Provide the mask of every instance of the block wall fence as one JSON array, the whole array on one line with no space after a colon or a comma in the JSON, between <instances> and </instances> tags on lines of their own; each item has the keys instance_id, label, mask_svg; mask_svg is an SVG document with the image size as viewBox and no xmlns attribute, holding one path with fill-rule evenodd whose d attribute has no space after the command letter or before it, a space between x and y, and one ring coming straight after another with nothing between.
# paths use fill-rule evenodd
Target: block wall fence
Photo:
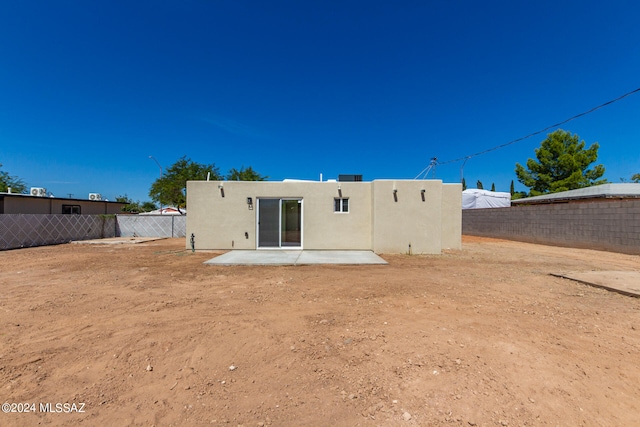
<instances>
[{"instance_id":1,"label":"block wall fence","mask_svg":"<svg viewBox=\"0 0 640 427\"><path fill-rule=\"evenodd\" d=\"M482 236L569 247L593 249L633 254L640 254L640 199L605 199L598 201L513 206L509 208L477 209L468 209L462 211L462 234L467 235Z\"/></svg>"}]
</instances>

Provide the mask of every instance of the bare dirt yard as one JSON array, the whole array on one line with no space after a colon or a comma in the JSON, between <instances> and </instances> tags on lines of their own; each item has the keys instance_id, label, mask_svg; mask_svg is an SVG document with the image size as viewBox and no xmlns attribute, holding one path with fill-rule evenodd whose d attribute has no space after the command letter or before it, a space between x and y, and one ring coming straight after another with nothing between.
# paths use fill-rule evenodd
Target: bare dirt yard
<instances>
[{"instance_id":1,"label":"bare dirt yard","mask_svg":"<svg viewBox=\"0 0 640 427\"><path fill-rule=\"evenodd\" d=\"M385 255L387 266L216 267L201 264L217 254L186 251L184 238L125 245L62 245L0 252L0 382L0 426L126 426L539 426L640 426L640 300L549 275L556 272L604 270L639 271L639 256L465 237L462 250L431 256Z\"/></svg>"}]
</instances>

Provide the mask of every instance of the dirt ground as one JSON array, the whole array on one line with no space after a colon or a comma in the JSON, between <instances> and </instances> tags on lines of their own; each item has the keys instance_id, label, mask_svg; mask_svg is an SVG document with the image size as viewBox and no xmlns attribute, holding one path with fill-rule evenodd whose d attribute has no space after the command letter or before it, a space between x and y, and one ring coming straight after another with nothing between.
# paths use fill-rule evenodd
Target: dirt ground
<instances>
[{"instance_id":1,"label":"dirt ground","mask_svg":"<svg viewBox=\"0 0 640 427\"><path fill-rule=\"evenodd\" d=\"M216 254L186 251L183 238L124 245L62 245L0 252L0 403L8 403L0 414L0 426L62 425L113 426L524 426L640 426L640 300L553 276L549 273L601 270L636 271L640 268L639 256L465 237L462 250L431 256L383 255L389 266L216 267L201 264Z\"/></svg>"}]
</instances>

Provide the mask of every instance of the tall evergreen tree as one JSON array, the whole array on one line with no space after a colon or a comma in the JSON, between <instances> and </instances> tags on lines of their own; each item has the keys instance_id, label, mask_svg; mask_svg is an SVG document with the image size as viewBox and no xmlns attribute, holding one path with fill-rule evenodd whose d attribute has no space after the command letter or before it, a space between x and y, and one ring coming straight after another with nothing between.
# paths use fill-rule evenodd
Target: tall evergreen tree
<instances>
[{"instance_id":1,"label":"tall evergreen tree","mask_svg":"<svg viewBox=\"0 0 640 427\"><path fill-rule=\"evenodd\" d=\"M589 148L585 149L585 142L579 140L579 136L563 130L557 130L547 135L539 148L535 150L536 159L528 159L525 167L517 163L515 171L518 179L521 183L530 188L530 195L532 196L569 190L607 183L606 179L599 179L604 175L605 169L603 165L597 165L590 169L590 165L597 160L598 143L593 143Z\"/></svg>"}]
</instances>

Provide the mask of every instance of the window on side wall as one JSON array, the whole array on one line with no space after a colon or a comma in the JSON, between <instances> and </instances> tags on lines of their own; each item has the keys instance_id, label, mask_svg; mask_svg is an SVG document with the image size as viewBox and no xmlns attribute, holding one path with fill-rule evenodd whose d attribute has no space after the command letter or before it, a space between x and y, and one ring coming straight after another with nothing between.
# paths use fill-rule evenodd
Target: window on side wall
<instances>
[{"instance_id":1,"label":"window on side wall","mask_svg":"<svg viewBox=\"0 0 640 427\"><path fill-rule=\"evenodd\" d=\"M349 211L349 199L347 198L334 198L334 212L337 213L348 213Z\"/></svg>"},{"instance_id":2,"label":"window on side wall","mask_svg":"<svg viewBox=\"0 0 640 427\"><path fill-rule=\"evenodd\" d=\"M62 205L62 214L81 214L81 206L79 205Z\"/></svg>"}]
</instances>

